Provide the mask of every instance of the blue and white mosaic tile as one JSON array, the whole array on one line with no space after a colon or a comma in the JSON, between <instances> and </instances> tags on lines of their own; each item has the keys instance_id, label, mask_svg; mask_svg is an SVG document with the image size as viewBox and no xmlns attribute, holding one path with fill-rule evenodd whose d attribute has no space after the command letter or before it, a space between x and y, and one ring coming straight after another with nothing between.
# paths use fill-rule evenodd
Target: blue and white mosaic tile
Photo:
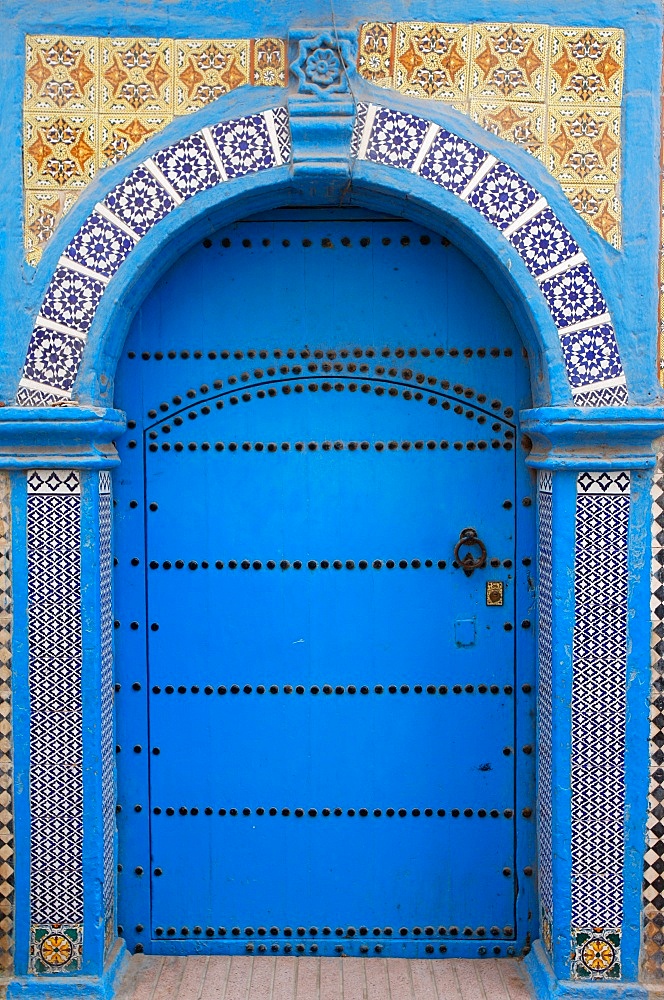
<instances>
[{"instance_id":1,"label":"blue and white mosaic tile","mask_svg":"<svg viewBox=\"0 0 664 1000\"><path fill-rule=\"evenodd\" d=\"M610 324L603 324L598 326L568 334L561 335L561 344L571 385L575 388L619 378L622 374L622 367L614 331Z\"/></svg>"},{"instance_id":2,"label":"blue and white mosaic tile","mask_svg":"<svg viewBox=\"0 0 664 1000\"><path fill-rule=\"evenodd\" d=\"M41 306L40 313L41 318L60 325L72 331L85 334L89 329L105 288L105 283L98 279L69 269L63 266L57 266Z\"/></svg>"},{"instance_id":3,"label":"blue and white mosaic tile","mask_svg":"<svg viewBox=\"0 0 664 1000\"><path fill-rule=\"evenodd\" d=\"M114 859L115 825L114 727L113 718L113 622L112 595L112 557L111 546L112 526L111 495L111 477L109 471L102 471L99 475L99 548L101 656L101 743L102 777L103 847L103 861L104 871L103 894L107 949L114 937L115 864Z\"/></svg>"},{"instance_id":4,"label":"blue and white mosaic tile","mask_svg":"<svg viewBox=\"0 0 664 1000\"><path fill-rule=\"evenodd\" d=\"M430 123L418 117L385 108L378 108L375 114L365 156L367 160L395 167L410 169L414 164Z\"/></svg>"},{"instance_id":5,"label":"blue and white mosaic tile","mask_svg":"<svg viewBox=\"0 0 664 1000\"><path fill-rule=\"evenodd\" d=\"M36 383L65 391L70 391L76 376L83 354L85 339L45 327L38 323L35 327L29 344L23 377Z\"/></svg>"},{"instance_id":6,"label":"blue and white mosaic tile","mask_svg":"<svg viewBox=\"0 0 664 1000\"><path fill-rule=\"evenodd\" d=\"M546 207L542 211L516 230L509 238L530 272L537 277L560 265L580 252L580 248L567 229L557 218L550 208Z\"/></svg>"},{"instance_id":7,"label":"blue and white mosaic tile","mask_svg":"<svg viewBox=\"0 0 664 1000\"><path fill-rule=\"evenodd\" d=\"M469 194L467 198L468 203L485 217L492 225L501 230L506 229L528 210L539 198L539 193L517 173L505 164L499 162L487 172Z\"/></svg>"},{"instance_id":8,"label":"blue and white mosaic tile","mask_svg":"<svg viewBox=\"0 0 664 1000\"><path fill-rule=\"evenodd\" d=\"M540 286L548 305L557 328L563 329L596 317L607 314L607 306L588 263L581 263L549 278L542 280Z\"/></svg>"},{"instance_id":9,"label":"blue and white mosaic tile","mask_svg":"<svg viewBox=\"0 0 664 1000\"><path fill-rule=\"evenodd\" d=\"M109 192L103 204L131 230L139 236L144 236L151 227L163 219L175 206L175 202L144 165L138 165L132 173Z\"/></svg>"},{"instance_id":10,"label":"blue and white mosaic tile","mask_svg":"<svg viewBox=\"0 0 664 1000\"><path fill-rule=\"evenodd\" d=\"M127 257L135 245L134 241L124 232L97 212L93 212L64 251L64 256L108 278L112 277Z\"/></svg>"},{"instance_id":11,"label":"blue and white mosaic tile","mask_svg":"<svg viewBox=\"0 0 664 1000\"><path fill-rule=\"evenodd\" d=\"M183 199L189 198L200 191L219 184L222 178L202 134L195 133L157 152L152 158L168 181Z\"/></svg>"},{"instance_id":12,"label":"blue and white mosaic tile","mask_svg":"<svg viewBox=\"0 0 664 1000\"><path fill-rule=\"evenodd\" d=\"M436 135L417 172L423 177L458 195L464 190L488 156L486 151L442 128Z\"/></svg>"},{"instance_id":13,"label":"blue and white mosaic tile","mask_svg":"<svg viewBox=\"0 0 664 1000\"><path fill-rule=\"evenodd\" d=\"M268 169L277 165L277 161L264 116L260 113L214 125L210 130L224 166L228 179L239 177L261 170Z\"/></svg>"}]
</instances>

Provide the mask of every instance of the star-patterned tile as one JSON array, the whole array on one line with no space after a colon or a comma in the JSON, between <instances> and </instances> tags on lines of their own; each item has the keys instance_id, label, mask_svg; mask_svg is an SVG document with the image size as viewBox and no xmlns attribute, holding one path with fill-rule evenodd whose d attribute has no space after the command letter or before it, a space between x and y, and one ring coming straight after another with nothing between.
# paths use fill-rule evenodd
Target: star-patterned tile
<instances>
[{"instance_id":1,"label":"star-patterned tile","mask_svg":"<svg viewBox=\"0 0 664 1000\"><path fill-rule=\"evenodd\" d=\"M517 229L509 238L530 272L537 277L558 266L580 252L580 248L567 229L557 218L551 209L547 207L533 218Z\"/></svg>"},{"instance_id":2,"label":"star-patterned tile","mask_svg":"<svg viewBox=\"0 0 664 1000\"><path fill-rule=\"evenodd\" d=\"M173 199L143 165L138 165L129 176L110 191L104 201L105 206L137 235L142 236L176 206Z\"/></svg>"},{"instance_id":3,"label":"star-patterned tile","mask_svg":"<svg viewBox=\"0 0 664 1000\"><path fill-rule=\"evenodd\" d=\"M200 191L218 184L222 179L202 133L195 133L176 143L163 148L154 155L153 159L168 181L183 198L188 198Z\"/></svg>"},{"instance_id":4,"label":"star-patterned tile","mask_svg":"<svg viewBox=\"0 0 664 1000\"><path fill-rule=\"evenodd\" d=\"M505 229L518 219L530 207L538 200L538 193L517 173L506 164L498 161L471 191L467 199L468 203L485 217L493 225L501 230Z\"/></svg>"}]
</instances>

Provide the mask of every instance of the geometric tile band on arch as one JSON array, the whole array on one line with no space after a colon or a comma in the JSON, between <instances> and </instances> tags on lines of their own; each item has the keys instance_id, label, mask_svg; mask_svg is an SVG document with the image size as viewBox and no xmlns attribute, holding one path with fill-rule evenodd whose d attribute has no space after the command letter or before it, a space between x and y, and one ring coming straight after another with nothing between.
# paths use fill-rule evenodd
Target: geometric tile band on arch
<instances>
[{"instance_id":1,"label":"geometric tile band on arch","mask_svg":"<svg viewBox=\"0 0 664 1000\"><path fill-rule=\"evenodd\" d=\"M86 342L98 306L117 272L143 237L186 200L205 190L290 162L291 149L288 111L284 108L275 108L208 126L165 147L143 161L96 206L61 255L42 302L30 340L16 401L19 406L56 405L70 400Z\"/></svg>"},{"instance_id":2,"label":"geometric tile band on arch","mask_svg":"<svg viewBox=\"0 0 664 1000\"><path fill-rule=\"evenodd\" d=\"M374 104L359 104L351 148L352 157L405 170L450 191L477 211L512 245L539 286L558 333L567 377L576 406L622 406L628 403L626 381L610 313L590 265L578 244L538 191L506 163L445 128L421 117Z\"/></svg>"}]
</instances>

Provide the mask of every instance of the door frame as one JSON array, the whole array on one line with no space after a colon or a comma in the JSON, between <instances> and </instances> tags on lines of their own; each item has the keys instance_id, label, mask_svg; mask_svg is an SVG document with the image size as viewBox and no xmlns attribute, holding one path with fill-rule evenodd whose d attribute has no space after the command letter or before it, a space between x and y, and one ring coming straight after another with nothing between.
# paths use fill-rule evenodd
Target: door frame
<instances>
[{"instance_id":1,"label":"door frame","mask_svg":"<svg viewBox=\"0 0 664 1000\"><path fill-rule=\"evenodd\" d=\"M111 408L113 373L131 317L158 276L188 247L228 222L281 206L351 203L412 219L447 235L482 268L508 304L529 354L534 406L521 414L521 428L534 442L528 463L539 471L540 582L538 629L540 685L539 856L542 934L526 961L538 995L575 995L581 978L586 992L612 992L638 980L641 868L644 851L648 779L649 525L654 440L664 432L659 390L649 390L657 405L641 405L619 355L626 336L615 272L553 179L529 154L491 135L452 109L399 98L359 81L333 95L312 98L295 79L285 107L266 111L266 93L246 88L185 119L187 133L228 119L263 120L272 159L244 176L212 185L178 205L172 198L164 216L137 243L108 286L92 293L95 315L87 335L60 338L60 369L35 380L45 328L36 330L26 355L26 376L14 405L0 410L5 489L11 489L14 614L14 699L20 708L14 715L15 767L23 779L15 788L17 855L16 987L25 995L66 995L75 982L85 996L105 997L126 953L115 935L112 877L114 793L107 720L112 712L110 680L110 526L107 470L119 461L113 442L124 425L124 415ZM529 211L543 197L580 246L618 322L606 342L615 362L611 379L584 391L576 358L562 343L544 295L504 232L465 199L417 172L442 126L514 169L533 191ZM70 809L61 802L54 809L70 821L58 843L62 861L56 886L67 884L73 901L64 915L57 910L46 810L49 774L68 761L63 731L55 714L42 726L35 707L45 684L43 648L66 682L82 727ZM109 191L147 157L185 134L178 120L91 185L50 242L34 286L47 297L69 279L57 265L62 251ZM384 110L421 121L419 151L410 159L396 159L372 131ZM603 699L619 706L617 729L608 736L594 727L594 682L601 677ZM69 959L56 969L43 963L42 942L56 930L68 937ZM44 588L63 582L72 611L56 637L53 605L44 599ZM602 797L593 797L589 759L599 751L604 761ZM60 538L60 551L46 550L35 527L45 518ZM602 615L598 594L618 595L610 616ZM594 973L584 958L589 942L600 953ZM79 553L62 573L63 550ZM601 645L583 642L588 633L601 636Z\"/></svg>"}]
</instances>

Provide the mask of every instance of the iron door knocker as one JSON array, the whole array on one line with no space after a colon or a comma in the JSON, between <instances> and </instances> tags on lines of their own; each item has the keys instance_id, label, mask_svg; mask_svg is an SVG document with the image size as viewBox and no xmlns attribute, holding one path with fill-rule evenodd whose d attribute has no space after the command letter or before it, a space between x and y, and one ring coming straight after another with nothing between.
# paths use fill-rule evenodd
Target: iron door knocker
<instances>
[{"instance_id":1,"label":"iron door knocker","mask_svg":"<svg viewBox=\"0 0 664 1000\"><path fill-rule=\"evenodd\" d=\"M485 545L478 536L474 528L466 527L460 533L459 539L454 548L454 558L467 577L471 576L475 570L486 566L487 552ZM479 548L479 555L475 556L471 551L467 551L462 559L460 552L463 545L470 549Z\"/></svg>"}]
</instances>

